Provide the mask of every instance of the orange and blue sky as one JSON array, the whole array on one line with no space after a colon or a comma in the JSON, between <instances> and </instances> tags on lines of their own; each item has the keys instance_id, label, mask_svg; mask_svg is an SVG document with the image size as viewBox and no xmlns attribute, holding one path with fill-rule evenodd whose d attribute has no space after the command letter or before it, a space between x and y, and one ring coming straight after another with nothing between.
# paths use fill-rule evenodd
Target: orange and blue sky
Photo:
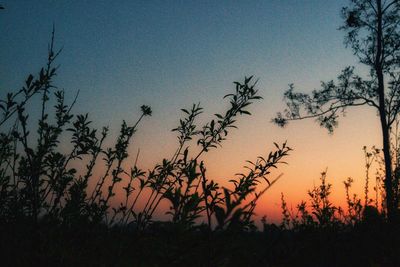
<instances>
[{"instance_id":1,"label":"orange and blue sky","mask_svg":"<svg viewBox=\"0 0 400 267\"><path fill-rule=\"evenodd\" d=\"M177 144L176 135L170 130L177 125L181 109L199 101L206 110L199 123L208 121L214 113L222 113L228 106L221 98L234 89L232 81L242 81L244 76L255 75L259 80L258 87L264 99L250 107L253 116L240 118L237 123L238 129L231 132L222 148L211 151L204 159L207 164L208 176L223 184L241 170L246 160L253 160L258 156L265 156L274 147L273 142L281 143L286 140L294 150L286 161L290 164L279 169L275 175L283 172L283 176L261 200L256 212L276 221L280 216L280 193L283 192L290 207L307 198L306 191L317 183L321 172L328 168L328 179L333 185L332 201L343 206L345 193L342 181L351 176L355 179L354 191L362 196L365 173L362 146L381 146L379 122L374 110L363 108L349 109L332 136L312 121L293 122L282 130L270 122L275 113L283 109L282 95L290 83L294 83L299 90L307 92L319 87L320 81L333 80L343 68L349 65L358 66L356 59L343 43L344 33L337 30L341 24L340 9L349 2L344 0L226 1L118 1L44 0L40 1L2 0L5 9L0 15L0 93L18 89L27 75L36 72L45 63L48 43L53 23L56 28L56 46L64 48L57 62L60 66L56 82L59 87L65 89L71 101L77 90L81 92L74 112L89 113L96 127L109 125L115 137L122 120L134 122L139 115L139 107L143 104L152 106L153 116L143 122L130 148L132 156L140 148L139 166L146 169L165 158L170 158Z\"/></svg>"}]
</instances>

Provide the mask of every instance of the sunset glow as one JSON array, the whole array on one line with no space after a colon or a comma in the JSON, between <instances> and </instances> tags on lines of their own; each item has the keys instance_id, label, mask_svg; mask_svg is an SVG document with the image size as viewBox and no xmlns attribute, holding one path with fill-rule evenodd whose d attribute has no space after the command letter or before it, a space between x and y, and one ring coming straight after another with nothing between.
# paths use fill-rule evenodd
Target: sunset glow
<instances>
[{"instance_id":1,"label":"sunset glow","mask_svg":"<svg viewBox=\"0 0 400 267\"><path fill-rule=\"evenodd\" d=\"M251 4L230 1L190 2L181 3L160 1L143 2L123 1L117 6L103 0L91 5L89 1L5 1L8 11L0 16L0 29L2 33L0 75L1 96L7 89L19 87L24 76L42 65L53 22L56 29L56 45L64 48L59 59L60 71L55 83L66 90L67 98L72 101L76 92L80 90L75 113L88 113L96 128L109 124L112 135L106 140L109 145L113 144L122 121L134 122L138 117L140 104L151 105L154 115L141 123L129 149L130 157L128 166L134 162L136 153L140 148L139 167L147 171L164 158L171 158L177 146L176 134L170 131L179 123L180 109L199 102L206 109L197 125L207 122L215 113L222 113L227 106L222 98L234 89L233 81L240 81L247 75L255 75L259 80L257 87L264 99L250 107L252 115L239 118L237 122L238 129L232 129L221 148L214 149L202 157L206 164L209 178L225 186L236 173L245 171L246 160L254 160L259 156L265 156L274 148L273 142L280 144L286 141L293 150L286 160L288 164L271 174L271 179L283 173L282 178L264 195L256 209L258 219L265 214L270 221L277 222L281 219L280 199L282 191L289 206L294 208L301 200L307 200L307 190L317 184L321 172L328 170L328 180L333 186L332 200L336 205L345 206L344 180L351 176L355 181L352 191L362 197L364 192L365 170L362 146L382 146L378 118L373 110L364 107L349 109L345 117L340 119L339 126L331 136L311 120L295 122L282 129L270 122L276 112L283 109L282 94L292 82L299 90L307 92L319 87L321 81L332 80L346 65L357 65L357 61L343 44L343 34L337 30L341 22L339 10L348 1L256 1ZM371 170L370 192L373 196L374 166Z\"/></svg>"}]
</instances>

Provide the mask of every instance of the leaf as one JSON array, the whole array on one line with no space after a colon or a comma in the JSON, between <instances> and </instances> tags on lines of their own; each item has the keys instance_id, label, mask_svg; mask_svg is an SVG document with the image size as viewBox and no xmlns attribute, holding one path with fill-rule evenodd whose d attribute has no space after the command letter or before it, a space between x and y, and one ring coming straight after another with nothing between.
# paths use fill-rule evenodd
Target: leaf
<instances>
[{"instance_id":1,"label":"leaf","mask_svg":"<svg viewBox=\"0 0 400 267\"><path fill-rule=\"evenodd\" d=\"M248 84L253 77L253 75L251 76L246 78L245 76L245 84Z\"/></svg>"},{"instance_id":2,"label":"leaf","mask_svg":"<svg viewBox=\"0 0 400 267\"><path fill-rule=\"evenodd\" d=\"M31 83L33 79L33 75L31 74L30 74L27 79L26 81L26 85L29 89L31 87Z\"/></svg>"},{"instance_id":3,"label":"leaf","mask_svg":"<svg viewBox=\"0 0 400 267\"><path fill-rule=\"evenodd\" d=\"M225 197L225 203L227 207L227 212L228 214L231 210L232 209L231 204L230 192L229 191L227 188L223 188L224 193Z\"/></svg>"},{"instance_id":4,"label":"leaf","mask_svg":"<svg viewBox=\"0 0 400 267\"><path fill-rule=\"evenodd\" d=\"M245 110L240 110L239 112L242 114L251 115L251 113Z\"/></svg>"},{"instance_id":5,"label":"leaf","mask_svg":"<svg viewBox=\"0 0 400 267\"><path fill-rule=\"evenodd\" d=\"M213 114L219 119L223 119L223 116L219 114Z\"/></svg>"}]
</instances>

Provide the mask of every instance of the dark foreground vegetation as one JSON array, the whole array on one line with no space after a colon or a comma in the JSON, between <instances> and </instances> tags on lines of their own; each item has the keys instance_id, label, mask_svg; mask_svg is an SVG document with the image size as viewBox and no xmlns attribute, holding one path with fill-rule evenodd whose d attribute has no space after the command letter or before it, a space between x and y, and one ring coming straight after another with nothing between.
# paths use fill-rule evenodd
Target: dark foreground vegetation
<instances>
[{"instance_id":1,"label":"dark foreground vegetation","mask_svg":"<svg viewBox=\"0 0 400 267\"><path fill-rule=\"evenodd\" d=\"M234 233L227 231L209 232L205 227L194 230L183 231L173 224L156 225L143 233L134 232L117 228L110 229L105 226L69 228L41 223L37 228L29 224L9 225L1 228L1 242L2 266L399 266L400 262L399 235L399 227L392 228L387 225L376 225L360 224L354 227L342 226L334 226L326 228L308 228L293 230L283 230L275 226L265 225L264 231Z\"/></svg>"},{"instance_id":2,"label":"dark foreground vegetation","mask_svg":"<svg viewBox=\"0 0 400 267\"><path fill-rule=\"evenodd\" d=\"M275 150L246 163L246 171L231 178L227 186L222 186L208 177L203 158L210 150L218 148L236 126L236 120L245 115L250 115L249 106L261 99L253 77L247 77L241 82L235 82L233 92L225 96L227 110L201 126L197 122L204 109L197 103L182 111L183 116L173 130L177 135L177 148L170 158L164 159L150 170L142 170L137 164L138 152L131 165L128 150L141 121L152 114L151 107L142 105L138 119L132 123L123 121L113 145L109 146L108 128L94 129L88 114L73 114L73 107L78 97L68 103L63 90L58 89L54 81L58 69L54 67L54 62L61 52L54 48L54 30L49 46L47 62L37 75L28 75L21 89L0 96L0 249L2 266L400 266L399 180L400 174L400 144L397 129L400 106L399 51L399 1L369 1L353 0L351 7L343 9L346 23L343 29L348 31L347 42L355 51L362 63L372 68L370 80L364 80L347 67L339 77L339 83L322 83L322 89L308 94L294 93L293 86L284 94L289 108L274 121L283 126L289 121L316 117L318 122L332 131L337 123L338 113L351 106L368 105L375 107L380 115L384 150L364 148L366 173L364 194L362 198L351 192L352 178L344 181L347 207L336 207L329 199L332 189L325 171L321 175L320 183L307 191L307 200L298 204L295 209L289 209L282 193L282 222L278 225L270 223L263 217L261 230L256 227L254 211L259 200L280 177L272 171L286 162L291 150L286 143L275 145ZM156 215L163 205L170 207L162 212L169 216L167 221L159 221ZM380 165L373 181L370 174L372 164ZM391 78L387 86L382 80L386 76ZM368 189L373 184L373 192Z\"/></svg>"}]
</instances>

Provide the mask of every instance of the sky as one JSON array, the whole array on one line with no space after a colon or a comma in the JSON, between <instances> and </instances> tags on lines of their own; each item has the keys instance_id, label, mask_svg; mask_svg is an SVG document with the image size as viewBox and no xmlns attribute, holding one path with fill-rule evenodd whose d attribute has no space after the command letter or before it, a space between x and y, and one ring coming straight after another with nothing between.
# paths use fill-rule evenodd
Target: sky
<instances>
[{"instance_id":1,"label":"sky","mask_svg":"<svg viewBox=\"0 0 400 267\"><path fill-rule=\"evenodd\" d=\"M374 110L363 108L349 109L332 136L313 121L294 122L282 129L270 122L275 113L284 109L282 97L289 84L294 83L298 90L306 92L319 88L320 82L334 79L345 66L354 65L363 70L352 53L343 43L344 33L338 30L342 22L339 10L349 2L341 0L198 1L147 1L21 0L1 0L6 9L0 12L0 95L19 89L28 73L36 73L45 62L53 23L56 30L56 46L63 49L56 63L60 65L55 83L64 90L71 101L79 89L79 97L74 110L78 113L89 113L94 125L98 128L109 125L114 139L123 119L133 123L140 114L140 106L144 104L151 106L154 115L142 122L130 148L132 156L140 149L139 166L146 169L166 158L170 158L177 145L176 135L171 130L179 123L180 109L200 102L205 111L198 124L206 122L216 113L222 113L229 106L221 98L234 90L233 81L243 81L245 76L254 75L259 81L257 87L264 99L250 107L252 116L239 118L237 122L238 129L231 131L222 147L208 153L203 159L206 163L209 177L224 185L237 173L242 171L246 160L255 160L257 156L265 156L274 148L273 142L281 143L285 141L294 149L287 159L288 165L280 167L274 175L284 174L259 202L256 212L259 216L266 215L272 222L280 219L280 196L282 191L290 208L307 198L307 190L317 183L322 171L328 170L328 181L333 184L332 200L343 206L345 193L342 181L351 176L355 180L354 191L362 196L365 173L362 146L381 146L379 122Z\"/></svg>"}]
</instances>

